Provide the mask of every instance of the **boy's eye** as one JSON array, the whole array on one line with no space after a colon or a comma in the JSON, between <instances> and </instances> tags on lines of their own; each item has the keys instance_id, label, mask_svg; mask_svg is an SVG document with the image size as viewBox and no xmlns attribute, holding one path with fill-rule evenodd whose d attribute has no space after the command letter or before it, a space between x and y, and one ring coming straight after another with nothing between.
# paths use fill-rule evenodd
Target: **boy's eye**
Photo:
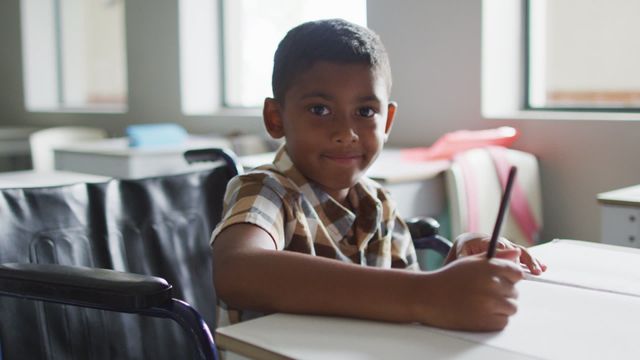
<instances>
[{"instance_id":1,"label":"boy's eye","mask_svg":"<svg viewBox=\"0 0 640 360\"><path fill-rule=\"evenodd\" d=\"M375 111L373 108L369 107L362 107L364 108L359 108L357 112L359 116L364 117L372 117L375 115Z\"/></svg>"},{"instance_id":2,"label":"boy's eye","mask_svg":"<svg viewBox=\"0 0 640 360\"><path fill-rule=\"evenodd\" d=\"M330 113L329 108L323 105L314 105L309 108L309 111L315 115L322 116L327 115Z\"/></svg>"}]
</instances>

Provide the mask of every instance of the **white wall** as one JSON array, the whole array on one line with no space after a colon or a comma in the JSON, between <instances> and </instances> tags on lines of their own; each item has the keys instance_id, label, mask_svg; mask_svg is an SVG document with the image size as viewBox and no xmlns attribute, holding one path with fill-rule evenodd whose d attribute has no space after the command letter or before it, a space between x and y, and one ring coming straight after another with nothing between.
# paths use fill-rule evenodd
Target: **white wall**
<instances>
[{"instance_id":1,"label":"white wall","mask_svg":"<svg viewBox=\"0 0 640 360\"><path fill-rule=\"evenodd\" d=\"M491 120L482 118L480 86L481 72L481 0L395 0L369 0L369 25L380 34L390 53L394 78L393 96L400 104L399 115L390 140L390 144L401 146L428 145L444 132L460 129L477 129L508 125L519 128L523 135L515 147L536 154L540 160L542 176L545 227L542 238L546 240L558 237L600 241L600 216L596 198L597 193L616 188L640 183L640 122L626 121L536 120Z\"/></svg>"},{"instance_id":2,"label":"white wall","mask_svg":"<svg viewBox=\"0 0 640 360\"><path fill-rule=\"evenodd\" d=\"M545 218L544 240L559 237L599 241L599 211L595 197L598 192L640 183L640 123L618 121L488 120L481 117L481 0L369 0L369 25L380 34L390 53L394 77L393 97L399 102L401 108L389 143L394 146L428 145L445 132L463 128L477 129L508 125L519 128L524 134L515 147L538 154L541 164ZM196 132L227 131L238 128L262 131L260 119L251 116L205 117L186 117L180 113L178 67L177 2L173 0L139 0L126 2L129 85L129 112L121 115L89 114L37 114L24 112L22 95L18 13L18 0L2 0L0 4L0 79L0 125L15 124L49 125L67 123L77 123L105 126L117 135L127 123L138 122L175 121Z\"/></svg>"}]
</instances>

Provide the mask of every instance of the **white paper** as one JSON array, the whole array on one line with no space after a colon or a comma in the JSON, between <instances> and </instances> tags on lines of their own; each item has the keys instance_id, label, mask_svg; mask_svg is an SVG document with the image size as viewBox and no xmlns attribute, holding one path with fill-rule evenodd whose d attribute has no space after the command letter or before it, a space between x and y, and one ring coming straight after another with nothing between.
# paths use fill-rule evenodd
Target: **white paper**
<instances>
[{"instance_id":1,"label":"white paper","mask_svg":"<svg viewBox=\"0 0 640 360\"><path fill-rule=\"evenodd\" d=\"M547 264L548 270L540 276L527 276L529 280L540 281L636 296L640 296L640 250L601 244L567 240L556 240L549 243L530 248L531 253Z\"/></svg>"},{"instance_id":2,"label":"white paper","mask_svg":"<svg viewBox=\"0 0 640 360\"><path fill-rule=\"evenodd\" d=\"M503 331L490 333L481 333L435 330L451 336L503 349L544 359L640 359L640 336L630 335L638 333L637 326L640 322L640 298L572 287L524 280L518 283L517 287L520 293L517 314L511 317L508 325Z\"/></svg>"}]
</instances>

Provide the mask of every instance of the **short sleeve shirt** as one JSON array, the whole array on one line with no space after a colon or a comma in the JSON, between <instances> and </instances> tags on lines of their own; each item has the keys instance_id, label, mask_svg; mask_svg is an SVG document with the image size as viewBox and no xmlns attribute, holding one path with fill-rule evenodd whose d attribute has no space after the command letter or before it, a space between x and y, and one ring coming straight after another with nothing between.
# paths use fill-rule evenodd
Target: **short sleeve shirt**
<instances>
[{"instance_id":1,"label":"short sleeve shirt","mask_svg":"<svg viewBox=\"0 0 640 360\"><path fill-rule=\"evenodd\" d=\"M258 226L271 236L277 250L292 251L315 256L320 256L358 265L385 268L401 268L419 270L416 254L407 226L397 213L395 205L383 188L373 180L364 177L350 189L347 196L352 209L346 208L315 184L304 177L295 167L283 146L279 149L272 164L262 166L232 179L227 186L224 203L223 218L214 231L211 239L212 245L219 233L233 224L248 223ZM252 317L237 311L231 311L221 304L218 324L234 323Z\"/></svg>"}]
</instances>

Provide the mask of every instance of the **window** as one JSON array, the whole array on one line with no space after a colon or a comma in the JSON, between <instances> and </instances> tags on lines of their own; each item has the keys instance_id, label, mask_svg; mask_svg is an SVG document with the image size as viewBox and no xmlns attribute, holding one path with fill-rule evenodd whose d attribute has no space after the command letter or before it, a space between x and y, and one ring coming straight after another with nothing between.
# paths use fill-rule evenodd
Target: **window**
<instances>
[{"instance_id":1,"label":"window","mask_svg":"<svg viewBox=\"0 0 640 360\"><path fill-rule=\"evenodd\" d=\"M21 9L25 100L27 109L31 111L55 111L59 110L96 111L121 111L125 109L127 102L124 8L124 0L21 0Z\"/></svg>"},{"instance_id":2,"label":"window","mask_svg":"<svg viewBox=\"0 0 640 360\"><path fill-rule=\"evenodd\" d=\"M597 110L640 111L640 76L638 76L638 64L640 64L640 49L637 45L637 35L640 31L640 24L637 20L640 13L640 0L528 0L528 37L527 104L530 109Z\"/></svg>"},{"instance_id":3,"label":"window","mask_svg":"<svg viewBox=\"0 0 640 360\"><path fill-rule=\"evenodd\" d=\"M180 88L182 113L189 115L195 115L212 114L220 107L220 86L219 35L219 29L218 25L219 19L217 0L179 0L179 10Z\"/></svg>"},{"instance_id":4,"label":"window","mask_svg":"<svg viewBox=\"0 0 640 360\"><path fill-rule=\"evenodd\" d=\"M289 29L305 21L332 18L342 18L355 23L366 26L366 0L256 0L223 0L224 90L224 102L229 107L251 107L262 106L265 97L271 96L271 75L274 55L277 45Z\"/></svg>"},{"instance_id":5,"label":"window","mask_svg":"<svg viewBox=\"0 0 640 360\"><path fill-rule=\"evenodd\" d=\"M220 110L220 107L249 108L261 107L265 97L271 96L271 76L274 52L279 42L289 29L305 21L332 18L343 18L366 27L366 0L181 0L179 4L180 34L180 63L182 110L187 115L210 114Z\"/></svg>"}]
</instances>

